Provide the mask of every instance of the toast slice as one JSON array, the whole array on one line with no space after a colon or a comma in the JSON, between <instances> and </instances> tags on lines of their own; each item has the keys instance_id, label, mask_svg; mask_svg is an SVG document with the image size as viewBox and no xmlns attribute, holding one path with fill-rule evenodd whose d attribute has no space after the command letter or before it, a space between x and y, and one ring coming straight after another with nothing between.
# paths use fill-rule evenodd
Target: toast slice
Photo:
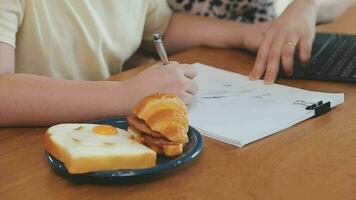
<instances>
[{"instance_id":1,"label":"toast slice","mask_svg":"<svg viewBox=\"0 0 356 200\"><path fill-rule=\"evenodd\" d=\"M116 133L112 134L105 134L105 127L102 129L103 125L89 124L59 124L49 128L44 135L44 142L46 150L57 159L64 163L69 173L76 174L91 172L128 169L139 169L153 167L156 163L156 152L134 140L132 135L124 130L112 127L110 129L116 129ZM102 133L98 134L92 130L99 128L98 130L104 130L104 134Z\"/></svg>"}]
</instances>

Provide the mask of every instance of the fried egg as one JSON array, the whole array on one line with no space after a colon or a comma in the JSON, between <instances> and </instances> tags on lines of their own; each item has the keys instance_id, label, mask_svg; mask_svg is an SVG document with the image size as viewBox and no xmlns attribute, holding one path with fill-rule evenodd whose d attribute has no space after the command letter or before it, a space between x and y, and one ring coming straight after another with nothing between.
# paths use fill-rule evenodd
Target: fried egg
<instances>
[{"instance_id":1,"label":"fried egg","mask_svg":"<svg viewBox=\"0 0 356 200\"><path fill-rule=\"evenodd\" d=\"M56 126L54 132L58 132L67 133L68 138L72 143L87 146L112 146L120 144L127 143L128 139L132 139L131 135L124 130L114 127L110 125L94 124L62 124Z\"/></svg>"}]
</instances>

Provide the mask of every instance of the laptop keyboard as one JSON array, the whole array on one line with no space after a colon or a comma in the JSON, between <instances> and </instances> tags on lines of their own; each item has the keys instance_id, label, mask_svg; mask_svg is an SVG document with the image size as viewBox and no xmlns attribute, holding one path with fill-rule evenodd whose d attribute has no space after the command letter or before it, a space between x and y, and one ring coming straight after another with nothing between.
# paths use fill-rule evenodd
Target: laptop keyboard
<instances>
[{"instance_id":1,"label":"laptop keyboard","mask_svg":"<svg viewBox=\"0 0 356 200\"><path fill-rule=\"evenodd\" d=\"M308 66L304 67L304 73L295 78L309 78L322 80L326 80L348 82L356 82L356 36L336 35L332 35L326 42L321 49L319 45L314 43L313 52L313 58Z\"/></svg>"}]
</instances>

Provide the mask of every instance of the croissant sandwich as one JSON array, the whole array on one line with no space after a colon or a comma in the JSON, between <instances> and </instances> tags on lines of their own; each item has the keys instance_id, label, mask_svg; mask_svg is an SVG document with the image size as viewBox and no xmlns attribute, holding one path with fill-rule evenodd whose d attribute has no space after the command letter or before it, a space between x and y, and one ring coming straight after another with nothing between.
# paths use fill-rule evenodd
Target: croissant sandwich
<instances>
[{"instance_id":1,"label":"croissant sandwich","mask_svg":"<svg viewBox=\"0 0 356 200\"><path fill-rule=\"evenodd\" d=\"M188 141L188 134L187 136L188 129L187 108L184 102L180 98L175 95L171 94L156 93L147 97L142 100L134 107L133 112L129 115L127 119L129 127L127 131L134 135L135 140L145 145L160 154L171 157L182 155L184 146Z\"/></svg>"}]
</instances>

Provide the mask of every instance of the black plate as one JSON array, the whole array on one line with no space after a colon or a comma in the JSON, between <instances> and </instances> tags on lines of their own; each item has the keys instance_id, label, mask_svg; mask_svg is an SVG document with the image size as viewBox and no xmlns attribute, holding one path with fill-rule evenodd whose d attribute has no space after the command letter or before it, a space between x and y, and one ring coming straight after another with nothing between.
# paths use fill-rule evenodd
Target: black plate
<instances>
[{"instance_id":1,"label":"black plate","mask_svg":"<svg viewBox=\"0 0 356 200\"><path fill-rule=\"evenodd\" d=\"M147 168L143 169L125 170L107 171L103 171L81 174L70 174L63 163L52 156L46 152L46 156L49 162L56 171L63 175L67 177L74 178L80 178L99 179L103 180L107 179L111 181L116 180L120 180L124 178L133 177L137 177L157 174L177 167L185 164L194 160L199 154L202 151L204 142L202 136L197 130L190 126L188 131L189 143L185 145L183 152L181 156L175 158L171 158L163 156L157 156L157 162L155 167ZM127 122L125 118L112 118L108 119L104 119L92 121L88 123L101 124L108 124L122 129L127 130Z\"/></svg>"}]
</instances>

